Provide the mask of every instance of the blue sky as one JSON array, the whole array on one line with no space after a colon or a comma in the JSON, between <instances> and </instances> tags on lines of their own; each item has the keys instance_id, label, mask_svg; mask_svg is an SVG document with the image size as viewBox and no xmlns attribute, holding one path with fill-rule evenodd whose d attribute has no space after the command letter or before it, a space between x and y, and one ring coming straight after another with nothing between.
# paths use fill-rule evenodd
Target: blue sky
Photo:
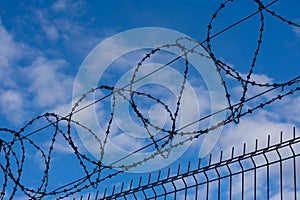
<instances>
[{"instance_id":1,"label":"blue sky","mask_svg":"<svg viewBox=\"0 0 300 200\"><path fill-rule=\"evenodd\" d=\"M218 0L205 1L137 1L87 1L65 0L49 1L37 0L14 3L8 0L1 0L0 5L0 126L17 130L33 118L46 112L54 112L65 116L71 109L73 86L80 67L87 56L99 43L116 34L132 29L144 27L157 27L175 30L201 42L205 40L207 32L207 26L212 15L222 2ZM222 149L230 151L230 146L238 146L241 150L243 142L247 142L249 146L253 146L255 139L259 138L262 146L266 143L267 134L271 134L274 141L278 141L280 130L284 131L284 137L290 138L293 127L299 128L300 112L300 95L296 93L273 104L244 117L239 124L230 124L225 126L217 143L212 150L214 154ZM265 12L265 23L262 47L252 77L256 82L283 82L300 75L299 61L300 53L300 29L283 22ZM217 58L238 70L243 76L247 73L251 64L259 33L259 15L252 18L218 36L212 40L212 48ZM50 182L49 188L62 184L80 177L72 151L64 142L63 138L59 138L56 145L56 151L53 155L53 169L51 173L54 178ZM237 1L229 4L218 16L213 24L212 34L216 33L257 10L257 5L251 1ZM129 53L115 61L99 84L107 84L116 83L124 72L129 71L142 57L146 50ZM285 1L280 0L269 8L295 22L300 24L300 18L299 14L300 2L296 0ZM43 164L35 150L29 148L27 158L35 164L36 170L28 167L22 181L30 186L37 184L39 174L33 172L43 169ZM208 98L207 87L192 74L189 80L192 87L196 88L196 98L200 108L205 114L209 113L209 107L197 92L202 92L204 99ZM33 135L32 139L45 148L51 139L47 132L55 131L51 129L42 131L38 134ZM232 78L228 78L228 82L234 103L239 100L241 88ZM108 120L105 115L110 113L111 104L110 99L98 105L97 109L100 119ZM280 94L281 90L276 90L248 104L247 109ZM159 107L151 107L152 119L161 122L167 119L164 112L160 113ZM200 142L194 142L189 153L190 157L186 157L177 162L184 162L194 157L194 153L198 156L199 149L197 145L201 145L202 138ZM47 124L47 120L43 119L26 129L25 134ZM82 150L90 156L77 134L77 130L72 128L76 143ZM264 90L264 89L253 87L249 89L247 98ZM152 61L163 63L165 58L173 55L166 53L162 54ZM152 85L153 93L163 100L169 93L155 94L160 88ZM122 146L133 142L121 138L116 142ZM120 71L119 66L123 64L125 59L127 66ZM115 178L116 183L129 177ZM180 71L179 67L181 60L178 65L172 65L176 70ZM142 91L150 91L151 87L144 87ZM137 146L145 144L134 140ZM88 120L87 112L81 115ZM12 139L5 135L2 139L7 140ZM165 99L174 105L174 100ZM101 91L96 96L106 94ZM265 5L272 1L264 0ZM206 126L208 121L198 127ZM186 108L193 110L186 103ZM146 104L142 109L147 110ZM167 80L168 76L161 76ZM0 160L3 161L2 154ZM21 199L22 194L18 194Z\"/></svg>"}]
</instances>

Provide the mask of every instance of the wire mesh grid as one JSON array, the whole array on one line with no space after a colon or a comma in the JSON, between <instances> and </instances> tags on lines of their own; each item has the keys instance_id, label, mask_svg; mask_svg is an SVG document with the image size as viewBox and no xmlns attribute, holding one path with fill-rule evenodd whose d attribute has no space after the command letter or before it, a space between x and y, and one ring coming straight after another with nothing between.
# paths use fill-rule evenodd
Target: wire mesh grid
<instances>
[{"instance_id":1,"label":"wire mesh grid","mask_svg":"<svg viewBox=\"0 0 300 200\"><path fill-rule=\"evenodd\" d=\"M96 192L96 194L89 194L85 197L81 196L80 199L86 199L90 200L95 199L207 199L295 199L300 199L300 189L299 184L300 178L299 174L300 136L296 136L296 132L294 127L292 139L283 140L282 131L280 137L280 141L271 145L271 138L268 136L266 147L258 148L258 139L253 150L246 152L247 144L244 144L243 152L239 155L235 155L235 147L232 147L230 158L223 158L223 151L221 151L218 160L213 163L211 154L205 164L200 158L196 165L190 164L193 162L188 162L186 166L178 165L177 169L172 169L162 170L155 173L151 173L146 177L142 176L137 180L132 180L129 182L123 182L119 187L115 185Z\"/></svg>"}]
</instances>

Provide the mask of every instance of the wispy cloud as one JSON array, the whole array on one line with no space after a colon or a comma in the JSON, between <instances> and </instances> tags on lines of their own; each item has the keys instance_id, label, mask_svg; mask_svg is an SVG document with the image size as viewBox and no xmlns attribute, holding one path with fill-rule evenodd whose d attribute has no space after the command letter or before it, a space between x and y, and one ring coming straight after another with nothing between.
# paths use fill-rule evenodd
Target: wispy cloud
<instances>
[{"instance_id":1,"label":"wispy cloud","mask_svg":"<svg viewBox=\"0 0 300 200\"><path fill-rule=\"evenodd\" d=\"M59 0L55 2L52 4L52 9L57 12L62 11L66 9L68 5L67 0Z\"/></svg>"},{"instance_id":2,"label":"wispy cloud","mask_svg":"<svg viewBox=\"0 0 300 200\"><path fill-rule=\"evenodd\" d=\"M38 50L30 52L26 51L21 51L28 47L21 43L15 42L13 35L8 32L6 28L2 25L0 20L0 83L0 107L1 111L8 119L8 121L18 124L26 121L26 115L28 118L28 113L42 108L46 113L47 109L53 109L61 104L64 104L70 101L73 81L72 76L68 75L67 76L66 67L68 67L68 63L61 59L48 59L45 57L41 57ZM21 67L18 62L25 57L31 57L27 59L33 63L26 67ZM13 114L14 119L10 119Z\"/></svg>"},{"instance_id":3,"label":"wispy cloud","mask_svg":"<svg viewBox=\"0 0 300 200\"><path fill-rule=\"evenodd\" d=\"M29 84L29 91L33 93L34 97L33 102L39 107L48 107L56 106L63 103L70 101L72 85L73 81L72 77L65 74L62 70L66 65L66 62L63 60L47 60L46 58L38 57L32 64L32 65L24 69L25 74L27 75L26 78Z\"/></svg>"},{"instance_id":4,"label":"wispy cloud","mask_svg":"<svg viewBox=\"0 0 300 200\"><path fill-rule=\"evenodd\" d=\"M7 90L9 91L4 91L0 93L0 109L2 114L3 114L9 119L13 121L23 121L22 117L23 118L24 117L23 112L19 112L22 111L24 108L24 103L25 103L21 93L17 91L11 90ZM12 117L13 115L13 119L11 119Z\"/></svg>"},{"instance_id":5,"label":"wispy cloud","mask_svg":"<svg viewBox=\"0 0 300 200\"><path fill-rule=\"evenodd\" d=\"M3 25L0 18L0 71L0 88L2 88L8 86L14 86L15 84L14 79L12 79L13 74L13 70L12 66L21 56L21 47L22 45L14 41L13 35L9 33L5 27Z\"/></svg>"},{"instance_id":6,"label":"wispy cloud","mask_svg":"<svg viewBox=\"0 0 300 200\"><path fill-rule=\"evenodd\" d=\"M0 18L0 79L0 107L1 113L5 115L7 119L15 124L19 124L20 121L24 121L24 112L21 111L24 110L26 100L24 100L24 97L21 91L18 90L18 84L15 79L18 75L15 70L17 61L23 56L21 49L22 50L23 45L19 43L15 42L13 35L9 33L2 23Z\"/></svg>"},{"instance_id":7,"label":"wispy cloud","mask_svg":"<svg viewBox=\"0 0 300 200\"><path fill-rule=\"evenodd\" d=\"M0 44L1 42L0 49L0 63L1 67L0 69L4 67L8 67L9 63L13 61L16 57L19 57L21 52L19 51L21 50L19 45L15 42L13 37L6 29L3 25L1 19L0 20Z\"/></svg>"},{"instance_id":8,"label":"wispy cloud","mask_svg":"<svg viewBox=\"0 0 300 200\"><path fill-rule=\"evenodd\" d=\"M58 39L59 37L59 31L55 24L53 22L46 18L45 13L43 11L39 10L34 10L34 12L38 20L39 21L43 31L45 32L49 39Z\"/></svg>"},{"instance_id":9,"label":"wispy cloud","mask_svg":"<svg viewBox=\"0 0 300 200\"><path fill-rule=\"evenodd\" d=\"M68 12L77 13L82 13L84 12L85 4L83 1L69 0L57 0L52 4L51 9L56 12Z\"/></svg>"},{"instance_id":10,"label":"wispy cloud","mask_svg":"<svg viewBox=\"0 0 300 200\"><path fill-rule=\"evenodd\" d=\"M293 31L298 38L300 38L300 28L299 27L295 27L294 26Z\"/></svg>"},{"instance_id":11,"label":"wispy cloud","mask_svg":"<svg viewBox=\"0 0 300 200\"><path fill-rule=\"evenodd\" d=\"M242 153L243 143L247 143L248 150L253 150L255 144L255 140L258 139L259 141L259 146L265 147L267 143L268 134L272 135L271 136L272 143L279 142L280 131L284 131L287 134L292 133L293 124L285 123L272 119L270 119L270 114L264 111L257 113L242 119L239 124L235 125L236 124L231 124L227 126L224 130L223 134L220 139L220 144L221 142L222 149L227 149L229 154L231 147L236 146L237 153Z\"/></svg>"},{"instance_id":12,"label":"wispy cloud","mask_svg":"<svg viewBox=\"0 0 300 200\"><path fill-rule=\"evenodd\" d=\"M283 190L283 198L286 199L294 199L295 191ZM271 200L281 200L281 195L282 194L278 193L272 197ZM296 193L298 198L300 196L300 192L297 191Z\"/></svg>"},{"instance_id":13,"label":"wispy cloud","mask_svg":"<svg viewBox=\"0 0 300 200\"><path fill-rule=\"evenodd\" d=\"M36 35L37 40L42 40L41 39L47 43L50 42L51 46L55 46L59 49L63 48L67 49L73 53L85 56L103 37L100 36L106 35L106 31L100 30L88 31L88 27L91 21L80 22L77 17L83 16L85 12L86 5L83 1L63 0L59 0L54 3L48 8L32 7L28 8L32 11L32 15L25 16L36 24L36 27L32 27L35 29L38 28L44 32L44 35Z\"/></svg>"}]
</instances>

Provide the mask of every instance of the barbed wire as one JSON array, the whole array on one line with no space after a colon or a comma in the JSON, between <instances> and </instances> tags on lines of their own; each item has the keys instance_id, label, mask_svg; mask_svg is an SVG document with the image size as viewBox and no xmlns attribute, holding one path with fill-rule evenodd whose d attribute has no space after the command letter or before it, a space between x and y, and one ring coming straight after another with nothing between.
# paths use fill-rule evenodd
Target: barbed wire
<instances>
[{"instance_id":1,"label":"barbed wire","mask_svg":"<svg viewBox=\"0 0 300 200\"><path fill-rule=\"evenodd\" d=\"M299 28L299 25L268 8L279 0L276 0L266 5L260 0L253 1L258 7L255 12L213 35L212 31L214 23L222 12L235 0L228 0L221 4L211 18L208 25L206 38L202 43L187 37L179 38L171 44L166 44L152 50L143 57L134 69L130 82L121 88L105 85L94 88L83 94L74 105L68 115L62 116L55 113L45 113L34 118L18 130L14 130L7 128L0 128L1 135L0 140L0 166L3 176L0 199L13 199L18 192L30 199L41 199L48 196L59 199L71 196L92 187L96 187L103 182L160 156L168 158L172 150L216 129L230 123L238 123L242 117L299 91L300 75L281 83L273 82L266 83L256 82L253 78L254 70L261 51L265 27L265 15L268 14L286 24ZM213 61L215 69L225 93L227 107L193 121L181 127L177 126L182 104L183 95L186 88L191 66L189 60L192 55L196 55L204 59ZM215 37L255 16L259 15L260 24L257 42L248 72L245 76L235 68L218 58L213 49L211 41ZM104 157L115 116L117 99L121 99L129 104L133 112L142 124L148 136L150 143L107 165L102 162ZM184 59L184 66L182 70L182 81L179 85L179 93L176 100L174 112L164 100L152 94L133 89L134 84L150 76L154 76L159 71L180 59ZM67 143L83 173L82 177L56 188L50 186L50 170L54 152L59 136ZM103 101L111 96L110 113L105 132L104 138L99 136L95 131L80 122L75 120L74 116L93 105ZM171 122L170 127L160 126L151 121L143 112L137 100L140 96L160 105L167 114ZM27 185L22 178L24 174L24 167L28 159L28 151L32 151L43 160L43 168L40 183L35 186ZM155 70L138 79L138 75L147 61L161 51L167 51L171 48L178 48L182 54ZM73 130L75 126L85 130L87 135L91 136L97 145L99 158L91 156L79 147L74 138L75 134ZM190 126L222 112L228 113L226 118L206 128L189 131L183 131ZM154 147L155 151L150 155L126 165L117 163L149 147ZM234 103L231 92L227 82L230 78L243 88L238 102ZM47 131L50 143L46 148L31 137L47 129L53 129L53 132ZM90 96L100 91L108 94L87 105L83 103ZM266 94L272 94L271 98L250 106L245 109L247 103ZM249 87L265 88L262 92L247 98ZM45 121L46 125L36 129L35 124ZM195 45L190 48L184 45L185 40ZM160 137L156 138L152 131L160 131ZM197 47L203 47L207 52L203 53L197 50ZM182 138L179 142L174 140L175 136ZM270 93L281 89L280 93ZM31 129L35 131L27 131Z\"/></svg>"}]
</instances>

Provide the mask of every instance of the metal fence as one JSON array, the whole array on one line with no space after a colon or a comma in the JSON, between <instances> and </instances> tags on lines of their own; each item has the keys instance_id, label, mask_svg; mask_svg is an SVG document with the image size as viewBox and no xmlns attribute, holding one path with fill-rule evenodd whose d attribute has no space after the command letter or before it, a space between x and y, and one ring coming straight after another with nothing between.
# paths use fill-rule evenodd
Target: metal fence
<instances>
[{"instance_id":1,"label":"metal fence","mask_svg":"<svg viewBox=\"0 0 300 200\"><path fill-rule=\"evenodd\" d=\"M124 182L118 186L114 185L94 194L90 194L86 197L81 196L81 199L169 199L266 199L286 199L290 200L295 199L300 199L300 162L299 158L300 152L300 136L297 136L294 128L292 139L283 140L283 134L280 135L280 141L272 145L270 136L268 136L266 147L258 148L258 140L256 140L256 144L253 150L245 152L248 145L244 144L243 152L239 155L235 155L235 148L231 148L231 154L229 158L223 158L223 151L220 152L220 158L214 163L211 155L205 164L200 158L196 166L190 162L185 165L179 165L177 169L168 169L149 174L148 177L141 176L139 180L132 180L126 183Z\"/></svg>"}]
</instances>

